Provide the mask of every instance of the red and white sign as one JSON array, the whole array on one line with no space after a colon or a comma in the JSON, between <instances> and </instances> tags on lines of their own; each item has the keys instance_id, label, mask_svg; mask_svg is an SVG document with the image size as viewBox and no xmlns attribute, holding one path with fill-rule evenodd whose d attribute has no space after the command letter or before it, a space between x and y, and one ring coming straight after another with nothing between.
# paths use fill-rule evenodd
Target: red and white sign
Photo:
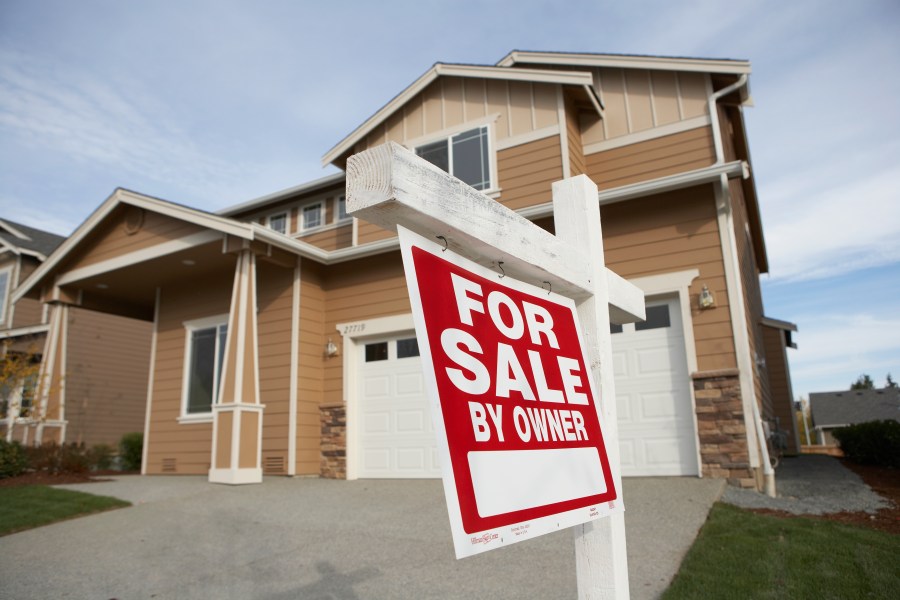
<instances>
[{"instance_id":1,"label":"red and white sign","mask_svg":"<svg viewBox=\"0 0 900 600\"><path fill-rule=\"evenodd\" d=\"M594 384L588 364L573 301L482 267L404 228L398 227L405 271L432 410L456 554L460 558L599 518L622 510L613 470L607 457Z\"/></svg>"}]
</instances>

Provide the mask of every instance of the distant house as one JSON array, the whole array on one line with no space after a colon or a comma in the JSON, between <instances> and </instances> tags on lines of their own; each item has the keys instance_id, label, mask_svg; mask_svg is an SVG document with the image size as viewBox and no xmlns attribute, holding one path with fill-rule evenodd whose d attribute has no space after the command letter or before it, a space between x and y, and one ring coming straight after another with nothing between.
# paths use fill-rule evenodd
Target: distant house
<instances>
[{"instance_id":1,"label":"distant house","mask_svg":"<svg viewBox=\"0 0 900 600\"><path fill-rule=\"evenodd\" d=\"M891 420L900 421L900 389L894 388L815 393L810 393L811 416L819 445L836 446L837 442L832 435L833 430L845 426L879 420Z\"/></svg>"},{"instance_id":2,"label":"distant house","mask_svg":"<svg viewBox=\"0 0 900 600\"><path fill-rule=\"evenodd\" d=\"M54 359L56 377L40 377L36 368L25 377L5 377L0 383L0 436L9 441L15 440L26 444L52 441L83 443L88 446L101 443L116 444L124 432L143 431L151 328L145 323L72 306L56 313L61 321ZM52 323L51 313L52 299L14 298L14 290L49 258L66 239L61 236L0 218L0 368L16 355L26 361L40 362L47 345ZM49 412L34 400L42 380L59 394L61 402Z\"/></svg>"},{"instance_id":3,"label":"distant house","mask_svg":"<svg viewBox=\"0 0 900 600\"><path fill-rule=\"evenodd\" d=\"M552 182L584 173L598 184L606 265L646 292L647 321L612 327L622 471L625 476L706 476L746 487L761 486L766 462L762 423L791 413L792 400L786 355L795 325L765 316L759 279L768 264L743 112L750 98L748 61L514 51L495 65L435 65L326 152L322 163L344 170L349 156L389 141L399 143L537 225L553 231ZM350 478L425 478L441 474L396 234L346 213L344 173L338 173L211 214L122 189L115 191L17 291L15 297L51 303L53 313L79 307L142 320L153 331L146 399L144 474L208 474L210 481L236 484L262 481L262 473ZM795 438L792 418L780 423Z\"/></svg>"}]
</instances>

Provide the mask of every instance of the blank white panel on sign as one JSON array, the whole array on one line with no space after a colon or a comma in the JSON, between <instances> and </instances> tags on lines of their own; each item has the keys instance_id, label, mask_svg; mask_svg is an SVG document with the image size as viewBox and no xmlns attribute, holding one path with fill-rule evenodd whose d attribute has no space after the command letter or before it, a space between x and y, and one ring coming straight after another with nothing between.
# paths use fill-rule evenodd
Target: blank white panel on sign
<instances>
[{"instance_id":1,"label":"blank white panel on sign","mask_svg":"<svg viewBox=\"0 0 900 600\"><path fill-rule=\"evenodd\" d=\"M478 513L482 518L605 493L607 489L598 453L594 447L559 449L469 452L467 456L471 474Z\"/></svg>"}]
</instances>

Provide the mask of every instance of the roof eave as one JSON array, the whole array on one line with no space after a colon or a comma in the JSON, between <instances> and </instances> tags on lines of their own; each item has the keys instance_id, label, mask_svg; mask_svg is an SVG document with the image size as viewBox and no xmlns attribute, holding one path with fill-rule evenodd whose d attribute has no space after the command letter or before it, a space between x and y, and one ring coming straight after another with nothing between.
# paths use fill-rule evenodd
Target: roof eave
<instances>
[{"instance_id":1,"label":"roof eave","mask_svg":"<svg viewBox=\"0 0 900 600\"><path fill-rule=\"evenodd\" d=\"M539 52L513 50L496 64L500 67L511 67L521 63L570 66L575 67L603 67L660 70L712 73L731 74L751 74L751 66L748 60L688 58L653 56L573 53Z\"/></svg>"}]
</instances>

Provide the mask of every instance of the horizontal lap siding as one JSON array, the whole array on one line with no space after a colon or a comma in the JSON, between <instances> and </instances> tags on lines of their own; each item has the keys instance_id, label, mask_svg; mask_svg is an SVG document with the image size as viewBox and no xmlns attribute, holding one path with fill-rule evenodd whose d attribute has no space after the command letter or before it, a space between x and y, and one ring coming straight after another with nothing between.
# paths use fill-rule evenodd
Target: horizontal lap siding
<instances>
[{"instance_id":1,"label":"horizontal lap siding","mask_svg":"<svg viewBox=\"0 0 900 600\"><path fill-rule=\"evenodd\" d=\"M262 463L265 471L268 461L274 459L276 464L284 465L282 469L272 470L273 474L287 474L289 433L291 350L291 332L294 270L269 264L262 258L257 258L257 286L259 377L260 401L264 406L262 425Z\"/></svg>"},{"instance_id":2,"label":"horizontal lap siding","mask_svg":"<svg viewBox=\"0 0 900 600\"><path fill-rule=\"evenodd\" d=\"M773 416L778 418L781 430L788 432L787 443L789 453L799 453L800 449L797 445L796 426L797 428L792 389L789 374L788 360L783 331L773 327L762 326L765 348L766 366L773 403Z\"/></svg>"},{"instance_id":3,"label":"horizontal lap siding","mask_svg":"<svg viewBox=\"0 0 900 600\"><path fill-rule=\"evenodd\" d=\"M357 244L361 245L390 238L397 237L397 233L382 228L378 226L363 220L359 220L358 225Z\"/></svg>"},{"instance_id":4,"label":"horizontal lap siding","mask_svg":"<svg viewBox=\"0 0 900 600\"><path fill-rule=\"evenodd\" d=\"M297 238L300 241L311 244L327 251L331 251L351 246L352 244L352 227L349 223L322 232L301 236Z\"/></svg>"},{"instance_id":5,"label":"horizontal lap siding","mask_svg":"<svg viewBox=\"0 0 900 600\"><path fill-rule=\"evenodd\" d=\"M151 332L151 323L73 308L69 312L67 358L65 378L66 395L67 441L82 443L88 446L102 443L116 446L124 433L142 432L144 427Z\"/></svg>"},{"instance_id":6,"label":"horizontal lap siding","mask_svg":"<svg viewBox=\"0 0 900 600\"><path fill-rule=\"evenodd\" d=\"M320 266L310 261L303 261L301 266L299 363L298 368L297 440L296 469L298 474L310 475L319 473L320 432L319 427L319 406L323 398L323 371L328 359L324 356L325 340L323 334L325 303L325 296L322 287Z\"/></svg>"},{"instance_id":7,"label":"horizontal lap siding","mask_svg":"<svg viewBox=\"0 0 900 600\"><path fill-rule=\"evenodd\" d=\"M572 100L566 102L566 125L567 143L571 176L579 175L586 172L586 166L578 112Z\"/></svg>"},{"instance_id":8,"label":"horizontal lap siding","mask_svg":"<svg viewBox=\"0 0 900 600\"><path fill-rule=\"evenodd\" d=\"M559 136L554 135L534 142L499 151L497 157L499 184L502 191L498 201L511 209L516 210L538 204L549 202L552 196L552 183L563 178L562 156Z\"/></svg>"},{"instance_id":9,"label":"horizontal lap siding","mask_svg":"<svg viewBox=\"0 0 900 600\"><path fill-rule=\"evenodd\" d=\"M4 328L18 328L42 323L43 315L43 305L39 300L28 298L22 298L14 305L12 321L4 324ZM18 257L19 263L18 282L9 281L8 293L27 279L41 263L31 258L23 255ZM0 265L0 268L16 265L13 260ZM37 349L37 353L41 353L41 349ZM11 299L8 295L7 302ZM14 276L13 270L10 276Z\"/></svg>"},{"instance_id":10,"label":"horizontal lap siding","mask_svg":"<svg viewBox=\"0 0 900 600\"><path fill-rule=\"evenodd\" d=\"M85 244L73 260L67 261L67 268L71 269L86 266L133 252L150 248L159 244L178 239L204 230L204 228L153 212L144 211L143 224L137 232L129 235L124 226L126 215L129 209L136 210L132 207L120 206L106 221L92 232L91 241Z\"/></svg>"},{"instance_id":11,"label":"horizontal lap siding","mask_svg":"<svg viewBox=\"0 0 900 600\"><path fill-rule=\"evenodd\" d=\"M234 269L233 264L212 274L201 275L183 285L166 287L161 290L151 417L150 422L147 472L153 474L161 473L164 459L176 459L176 473L206 474L210 466L212 423L182 424L177 421L181 411L184 366L185 334L184 322L229 313Z\"/></svg>"},{"instance_id":12,"label":"horizontal lap siding","mask_svg":"<svg viewBox=\"0 0 900 600\"><path fill-rule=\"evenodd\" d=\"M701 273L690 287L689 292L699 370L719 370L736 366L724 272L712 186L703 186L601 207L605 254L608 267L623 277L634 278L696 268ZM716 308L702 311L697 308L697 299L704 283L716 297Z\"/></svg>"},{"instance_id":13,"label":"horizontal lap siding","mask_svg":"<svg viewBox=\"0 0 900 600\"><path fill-rule=\"evenodd\" d=\"M603 190L658 178L709 166L715 161L713 142L709 128L702 127L687 131L625 146L620 148L589 154L585 158L588 174Z\"/></svg>"}]
</instances>

